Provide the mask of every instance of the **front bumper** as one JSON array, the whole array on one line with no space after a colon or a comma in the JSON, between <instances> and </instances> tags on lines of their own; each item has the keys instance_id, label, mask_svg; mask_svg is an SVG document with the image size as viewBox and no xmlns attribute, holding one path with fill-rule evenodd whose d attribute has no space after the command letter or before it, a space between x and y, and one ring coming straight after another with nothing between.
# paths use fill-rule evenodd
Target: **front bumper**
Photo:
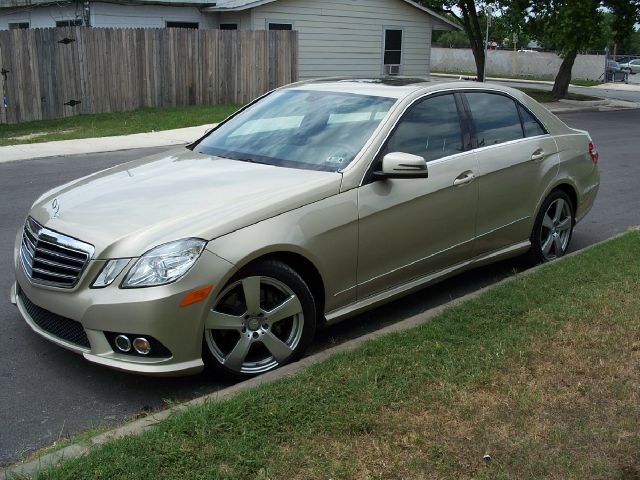
<instances>
[{"instance_id":1,"label":"front bumper","mask_svg":"<svg viewBox=\"0 0 640 480\"><path fill-rule=\"evenodd\" d=\"M192 374L202 370L202 338L205 320L214 300L227 280L234 272L234 266L206 249L189 273L177 282L163 286L133 289L119 289L119 285L130 266L124 269L111 286L91 290L90 285L102 268L105 262L101 260L91 261L77 286L72 289L64 289L32 284L25 275L20 265L16 264L16 283L12 291L12 297L25 321L37 333L52 342L82 355L89 361L120 370L152 375ZM161 358L128 355L114 351L104 332L120 332L153 337L170 351L170 356ZM45 310L53 316L80 323L88 339L89 347L72 342L60 336L52 329L47 330L29 314L28 303ZM179 306L185 294L195 289L213 284L214 288L206 300L184 307Z\"/></svg>"}]
</instances>

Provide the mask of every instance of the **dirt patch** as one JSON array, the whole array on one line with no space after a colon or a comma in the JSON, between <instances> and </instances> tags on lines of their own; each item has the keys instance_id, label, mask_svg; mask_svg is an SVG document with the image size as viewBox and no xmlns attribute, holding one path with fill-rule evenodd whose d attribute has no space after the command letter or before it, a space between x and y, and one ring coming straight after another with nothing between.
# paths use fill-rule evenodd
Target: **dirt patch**
<instances>
[{"instance_id":1,"label":"dirt patch","mask_svg":"<svg viewBox=\"0 0 640 480\"><path fill-rule=\"evenodd\" d=\"M36 132L19 136L7 137L8 140L17 141L21 141L30 140L41 137L53 134L59 135L60 134L66 134L74 132L81 130L78 128L69 129L52 131L48 131Z\"/></svg>"}]
</instances>

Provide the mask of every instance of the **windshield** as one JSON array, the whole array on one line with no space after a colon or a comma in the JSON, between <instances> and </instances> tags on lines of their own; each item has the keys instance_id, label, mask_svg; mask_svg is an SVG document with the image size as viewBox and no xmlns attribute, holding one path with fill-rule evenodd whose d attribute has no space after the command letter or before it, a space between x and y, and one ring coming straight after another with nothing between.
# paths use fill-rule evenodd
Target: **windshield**
<instances>
[{"instance_id":1,"label":"windshield","mask_svg":"<svg viewBox=\"0 0 640 480\"><path fill-rule=\"evenodd\" d=\"M362 148L396 100L391 98L331 92L298 90L284 90L274 92L221 126L197 144L193 150L200 153L232 159L287 167L329 171L337 171L347 166Z\"/></svg>"}]
</instances>

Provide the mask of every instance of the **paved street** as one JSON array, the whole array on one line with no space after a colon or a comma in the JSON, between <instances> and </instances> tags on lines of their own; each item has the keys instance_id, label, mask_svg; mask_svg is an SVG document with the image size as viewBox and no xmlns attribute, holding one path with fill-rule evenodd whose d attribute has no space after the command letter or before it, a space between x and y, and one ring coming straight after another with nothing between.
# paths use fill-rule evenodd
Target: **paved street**
<instances>
[{"instance_id":1,"label":"paved street","mask_svg":"<svg viewBox=\"0 0 640 480\"><path fill-rule=\"evenodd\" d=\"M150 149L16 162L0 165L0 252L0 321L3 326L0 345L3 360L0 366L0 464L5 465L58 439L100 425L110 425L126 420L141 412L162 407L167 400L187 399L222 388L224 384L203 375L176 379L158 379L125 374L92 365L79 356L64 350L41 339L31 331L8 300L8 291L12 281L12 250L15 236L32 201L47 189L86 174L163 149ZM597 203L588 217L576 228L572 248L579 249L640 223L640 190L636 187L640 174L638 126L640 122L640 110L605 112L585 112L561 116L570 126L590 130L599 148L602 183ZM497 281L511 274L520 265L515 261L509 261L467 273L350 320L321 333L313 348L315 351L363 334Z\"/></svg>"}]
</instances>

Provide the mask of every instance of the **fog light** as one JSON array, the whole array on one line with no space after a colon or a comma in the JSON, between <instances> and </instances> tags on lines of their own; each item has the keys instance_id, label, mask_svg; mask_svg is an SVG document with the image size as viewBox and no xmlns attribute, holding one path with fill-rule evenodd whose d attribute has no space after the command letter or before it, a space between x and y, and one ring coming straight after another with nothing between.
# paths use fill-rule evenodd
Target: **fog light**
<instances>
[{"instance_id":1,"label":"fog light","mask_svg":"<svg viewBox=\"0 0 640 480\"><path fill-rule=\"evenodd\" d=\"M118 335L115 339L115 344L118 349L123 352L129 352L131 349L131 343L128 337L124 335L120 334L122 335Z\"/></svg>"},{"instance_id":2,"label":"fog light","mask_svg":"<svg viewBox=\"0 0 640 480\"><path fill-rule=\"evenodd\" d=\"M147 339L140 337L133 339L133 346L137 353L141 354L142 355L147 355L150 353L151 347L149 342Z\"/></svg>"}]
</instances>

